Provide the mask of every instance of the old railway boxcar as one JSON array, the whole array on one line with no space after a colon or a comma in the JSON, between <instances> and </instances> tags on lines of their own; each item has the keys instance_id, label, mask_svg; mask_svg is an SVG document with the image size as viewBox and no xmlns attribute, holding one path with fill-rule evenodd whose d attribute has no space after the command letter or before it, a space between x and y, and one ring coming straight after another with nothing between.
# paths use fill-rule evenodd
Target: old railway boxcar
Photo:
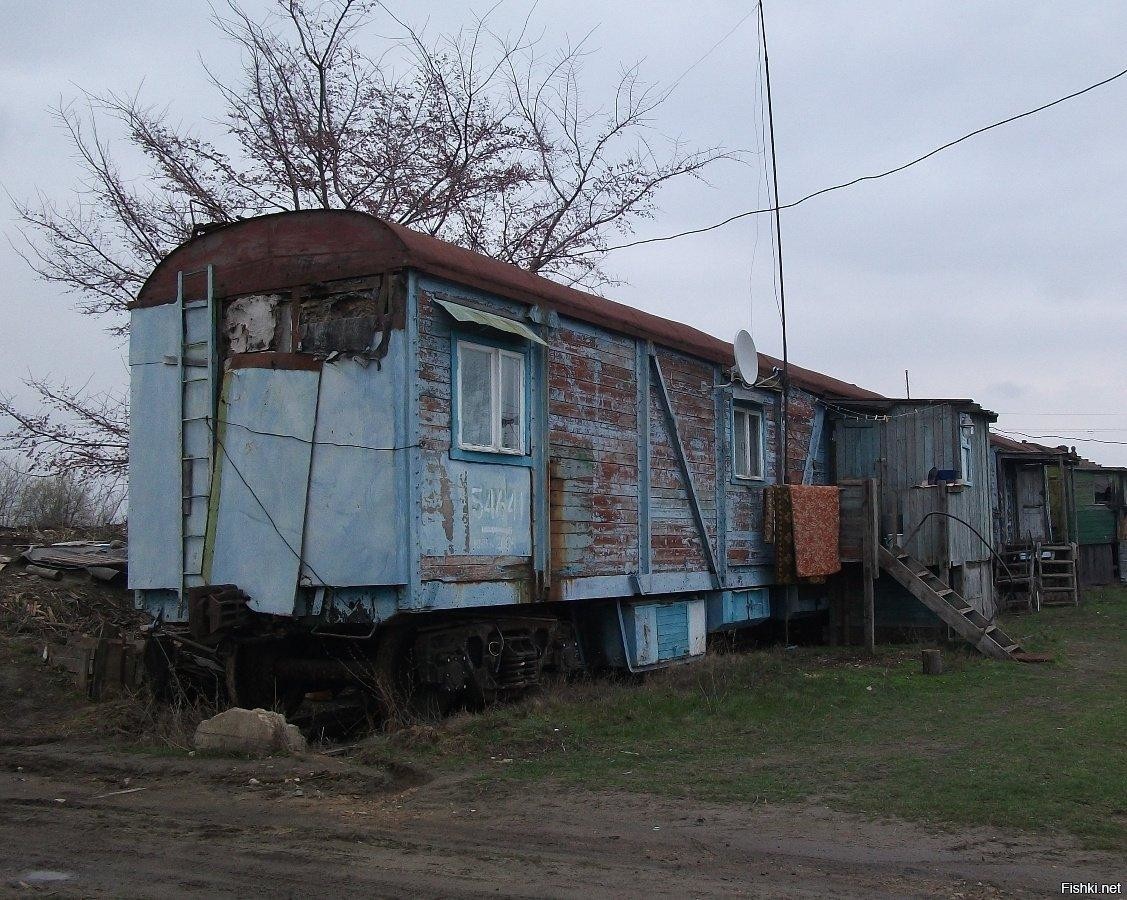
<instances>
[{"instance_id":1,"label":"old railway boxcar","mask_svg":"<svg viewBox=\"0 0 1127 900\"><path fill-rule=\"evenodd\" d=\"M139 604L156 617L172 651L225 674L229 690L244 705L354 678L356 659L449 696L463 692L485 697L529 684L544 670L606 665L641 670L701 655L709 630L742 626L768 617L772 554L761 538L761 486L777 478L779 391L731 381L732 346L698 331L553 282L360 212L312 211L265 216L210 229L173 251L152 273L131 309L130 580ZM791 466L809 481L819 441L811 439L814 402L806 395L811 414L792 428L792 445L808 452ZM796 382L844 396L876 396L795 367Z\"/></svg>"}]
</instances>

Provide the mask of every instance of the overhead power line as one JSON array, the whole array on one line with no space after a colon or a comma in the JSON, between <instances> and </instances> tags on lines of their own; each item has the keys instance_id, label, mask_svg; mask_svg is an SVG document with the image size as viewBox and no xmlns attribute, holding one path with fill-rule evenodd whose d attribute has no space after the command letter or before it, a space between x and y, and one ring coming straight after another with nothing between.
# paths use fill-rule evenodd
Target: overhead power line
<instances>
[{"instance_id":1,"label":"overhead power line","mask_svg":"<svg viewBox=\"0 0 1127 900\"><path fill-rule=\"evenodd\" d=\"M852 180L820 189L789 203L745 211L731 216L714 224L659 237L642 239L599 249L579 251L567 256L581 256L597 252L608 252L652 243L669 241L715 230L747 217L791 209L819 196L832 192L845 189L866 181L876 180L899 173L963 142L991 130L1044 111L1115 81L1127 75L1127 68L1113 75L1032 109L1005 118L974 130L941 145L908 162L882 172L857 177Z\"/></svg>"},{"instance_id":2,"label":"overhead power line","mask_svg":"<svg viewBox=\"0 0 1127 900\"><path fill-rule=\"evenodd\" d=\"M734 34L743 24L748 19L756 13L755 7L742 17L718 40L703 54L677 76L663 94L663 99L671 95L684 79Z\"/></svg>"},{"instance_id":3,"label":"overhead power line","mask_svg":"<svg viewBox=\"0 0 1127 900\"><path fill-rule=\"evenodd\" d=\"M261 498L251 485L227 450L225 444L213 426L209 416L204 420L213 438L227 462L261 510L271 526L284 545L297 560L299 565L298 573L300 578L302 567L307 568L317 579L321 586L329 583L319 575L310 562L304 559L302 553L290 542Z\"/></svg>"},{"instance_id":4,"label":"overhead power line","mask_svg":"<svg viewBox=\"0 0 1127 900\"><path fill-rule=\"evenodd\" d=\"M1037 435L1014 431L1009 431L995 428L994 431L1009 436L1017 436L1034 440L1055 439L1060 440L1115 445L1127 445L1127 441L1121 441L1101 439L1071 435L1047 434Z\"/></svg>"}]
</instances>

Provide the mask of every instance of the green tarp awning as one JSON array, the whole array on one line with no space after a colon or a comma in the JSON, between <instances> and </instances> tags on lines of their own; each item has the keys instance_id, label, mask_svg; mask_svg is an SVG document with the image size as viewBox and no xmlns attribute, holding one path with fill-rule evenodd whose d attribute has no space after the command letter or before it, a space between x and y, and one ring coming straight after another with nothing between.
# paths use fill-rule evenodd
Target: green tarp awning
<instances>
[{"instance_id":1,"label":"green tarp awning","mask_svg":"<svg viewBox=\"0 0 1127 900\"><path fill-rule=\"evenodd\" d=\"M438 298L434 298L436 303L440 305L459 322L476 324L514 335L534 342L546 346L546 342L527 326L514 320Z\"/></svg>"}]
</instances>

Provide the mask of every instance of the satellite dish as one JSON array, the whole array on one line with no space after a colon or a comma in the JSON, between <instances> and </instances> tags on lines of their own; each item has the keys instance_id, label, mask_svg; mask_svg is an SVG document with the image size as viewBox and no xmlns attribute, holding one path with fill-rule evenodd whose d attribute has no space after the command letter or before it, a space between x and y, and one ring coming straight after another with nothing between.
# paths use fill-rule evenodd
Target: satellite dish
<instances>
[{"instance_id":1,"label":"satellite dish","mask_svg":"<svg viewBox=\"0 0 1127 900\"><path fill-rule=\"evenodd\" d=\"M758 378L759 367L757 350L751 334L746 330L740 330L737 334L734 341L734 352L737 372L743 381L750 385L754 385Z\"/></svg>"}]
</instances>

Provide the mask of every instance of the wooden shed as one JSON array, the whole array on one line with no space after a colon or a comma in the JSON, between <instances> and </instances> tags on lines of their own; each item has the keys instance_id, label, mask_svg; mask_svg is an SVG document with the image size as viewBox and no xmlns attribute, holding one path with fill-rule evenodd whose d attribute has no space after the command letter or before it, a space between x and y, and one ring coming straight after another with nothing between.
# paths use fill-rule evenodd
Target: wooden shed
<instances>
[{"instance_id":1,"label":"wooden shed","mask_svg":"<svg viewBox=\"0 0 1127 900\"><path fill-rule=\"evenodd\" d=\"M1068 498L1068 526L1078 545L1078 573L1081 586L1095 586L1127 581L1127 475L1127 468L1103 467L1084 460L1070 470L1065 494Z\"/></svg>"},{"instance_id":2,"label":"wooden shed","mask_svg":"<svg viewBox=\"0 0 1127 900\"><path fill-rule=\"evenodd\" d=\"M875 482L875 527L882 545L901 548L936 575L988 620L996 613L991 560L993 485L988 446L989 426L998 416L968 399L890 399L878 401L837 401L830 407L834 468L837 482L847 486L871 479ZM876 625L892 627L936 625L935 617L893 578L881 577L876 588ZM843 523L852 505L846 495L843 499ZM860 544L845 533L842 544Z\"/></svg>"},{"instance_id":3,"label":"wooden shed","mask_svg":"<svg viewBox=\"0 0 1127 900\"><path fill-rule=\"evenodd\" d=\"M996 543L1000 545L1031 541L1068 543L1073 537L1065 511L1068 506L1067 499L1060 497L1060 491L1068 487L1067 471L1077 464L1079 458L1065 447L1050 447L1030 442L1018 441L996 434L991 434L991 453L997 488L994 514Z\"/></svg>"},{"instance_id":4,"label":"wooden shed","mask_svg":"<svg viewBox=\"0 0 1127 900\"><path fill-rule=\"evenodd\" d=\"M994 541L999 557L995 572L995 586L1003 606L1023 606L1032 610L1053 603L1077 603L1079 598L1077 580L1077 544L1067 511L1071 506L1071 471L1078 461L1077 455L1066 447L1049 447L992 434L990 449L996 488L994 499Z\"/></svg>"}]
</instances>

